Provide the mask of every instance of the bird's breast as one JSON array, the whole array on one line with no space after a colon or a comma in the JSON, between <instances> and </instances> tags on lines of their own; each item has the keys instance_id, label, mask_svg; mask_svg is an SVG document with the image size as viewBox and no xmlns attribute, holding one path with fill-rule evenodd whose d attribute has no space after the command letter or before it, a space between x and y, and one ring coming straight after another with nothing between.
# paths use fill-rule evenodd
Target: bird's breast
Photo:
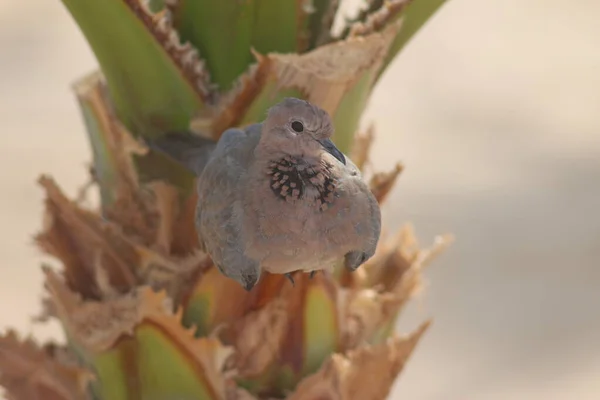
<instances>
[{"instance_id":1,"label":"bird's breast","mask_svg":"<svg viewBox=\"0 0 600 400\"><path fill-rule=\"evenodd\" d=\"M321 212L326 210L333 205L338 195L336 190L337 180L333 173L331 164L325 161L310 164L291 156L287 156L270 162L265 170L265 177L268 182L270 192L275 199L283 204L290 204L294 207Z\"/></svg>"}]
</instances>

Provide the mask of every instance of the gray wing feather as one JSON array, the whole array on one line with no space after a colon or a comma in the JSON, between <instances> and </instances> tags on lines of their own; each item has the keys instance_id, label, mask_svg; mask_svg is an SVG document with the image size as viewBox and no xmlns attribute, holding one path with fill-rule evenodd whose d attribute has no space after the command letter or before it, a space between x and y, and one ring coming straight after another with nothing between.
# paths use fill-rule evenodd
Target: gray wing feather
<instances>
[{"instance_id":1,"label":"gray wing feather","mask_svg":"<svg viewBox=\"0 0 600 400\"><path fill-rule=\"evenodd\" d=\"M173 131L154 139L145 139L146 145L153 150L166 155L186 168L195 174L199 176L202 172L217 144L215 141L195 134L189 131Z\"/></svg>"},{"instance_id":2,"label":"gray wing feather","mask_svg":"<svg viewBox=\"0 0 600 400\"><path fill-rule=\"evenodd\" d=\"M242 182L252 160L254 149L260 137L260 124L255 124L244 130L234 128L226 130L222 135L199 180L198 187L199 200L196 216L200 239L207 248L213 259L222 268L227 269L233 266L243 269L244 249L241 233L241 227L242 215L240 182ZM227 275L231 275L232 271L223 271Z\"/></svg>"}]
</instances>

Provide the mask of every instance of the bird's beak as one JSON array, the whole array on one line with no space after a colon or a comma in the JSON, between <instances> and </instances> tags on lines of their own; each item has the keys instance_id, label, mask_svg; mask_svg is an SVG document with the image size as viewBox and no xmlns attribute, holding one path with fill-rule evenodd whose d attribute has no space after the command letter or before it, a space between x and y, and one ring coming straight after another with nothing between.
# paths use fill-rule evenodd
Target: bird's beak
<instances>
[{"instance_id":1,"label":"bird's beak","mask_svg":"<svg viewBox=\"0 0 600 400\"><path fill-rule=\"evenodd\" d=\"M324 139L322 140L318 140L319 143L324 147L326 151L332 155L341 162L345 165L346 165L346 160L344 155L334 144L330 139Z\"/></svg>"}]
</instances>

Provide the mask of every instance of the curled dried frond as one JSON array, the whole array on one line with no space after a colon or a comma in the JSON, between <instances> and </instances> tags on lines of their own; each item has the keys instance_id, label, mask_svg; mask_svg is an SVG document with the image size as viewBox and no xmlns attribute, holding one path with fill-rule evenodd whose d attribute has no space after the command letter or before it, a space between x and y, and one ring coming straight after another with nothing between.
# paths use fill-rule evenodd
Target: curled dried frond
<instances>
[{"instance_id":1,"label":"curled dried frond","mask_svg":"<svg viewBox=\"0 0 600 400\"><path fill-rule=\"evenodd\" d=\"M194 286L189 295L182 303L185 307L184 322L189 325L194 324L197 328L199 335L207 335L212 333L216 329L224 325L230 324L243 316L249 304L251 295L247 292L236 282L223 276L214 266L206 269L202 274L197 281L193 283Z\"/></svg>"},{"instance_id":2,"label":"curled dried frond","mask_svg":"<svg viewBox=\"0 0 600 400\"><path fill-rule=\"evenodd\" d=\"M375 136L375 128L373 124L371 124L364 133L355 136L351 154L351 159L360 170L364 172L365 167L368 165L369 159L369 155Z\"/></svg>"},{"instance_id":3,"label":"curled dried frond","mask_svg":"<svg viewBox=\"0 0 600 400\"><path fill-rule=\"evenodd\" d=\"M420 287L422 270L436 257L452 243L453 239L452 235L444 235L436 237L433 245L429 248L421 249L417 252L412 260L410 268L403 273L395 285L391 290L398 295L403 302L399 305L403 305L409 298L413 296Z\"/></svg>"},{"instance_id":4,"label":"curled dried frond","mask_svg":"<svg viewBox=\"0 0 600 400\"><path fill-rule=\"evenodd\" d=\"M264 307L247 314L233 324L233 331L236 332L234 342L236 350L236 366L241 376L257 376L264 372L273 362L279 353L290 317L287 298L279 298L272 301Z\"/></svg>"},{"instance_id":5,"label":"curled dried frond","mask_svg":"<svg viewBox=\"0 0 600 400\"><path fill-rule=\"evenodd\" d=\"M223 282L229 281L212 269L209 273L210 279L206 284L201 280L201 286L187 308L193 310L196 304L210 304L210 309L203 308L203 315L196 314L194 320L200 320L200 326L205 325L206 315L230 316L218 324L213 321L209 322L223 340L236 348L235 368L240 378L254 382L253 393L280 395L291 389L305 375L316 370L327 355L339 348L339 317L335 286L330 276L319 274L312 279L306 274L294 273L295 286L281 275L265 275L254 293L244 295L243 289L237 294L231 290L228 295L218 297ZM210 292L216 282L216 287Z\"/></svg>"},{"instance_id":6,"label":"curled dried frond","mask_svg":"<svg viewBox=\"0 0 600 400\"><path fill-rule=\"evenodd\" d=\"M139 263L136 270L141 282L151 287L156 290L165 290L177 305L182 304L191 294L197 281L212 265L212 261L207 254L199 251L182 258L177 258L164 256L150 249L136 245L135 250L139 256Z\"/></svg>"},{"instance_id":7,"label":"curled dried frond","mask_svg":"<svg viewBox=\"0 0 600 400\"><path fill-rule=\"evenodd\" d=\"M299 379L302 373L316 371L325 359L326 355L334 352L339 348L340 340L339 329L340 325L337 293L337 288L330 274L320 272L311 279L307 273L296 273L294 277L296 281L295 287L286 286L281 296L288 301L288 314L293 317L289 321L280 352L279 360L281 364L290 366L297 375L296 379Z\"/></svg>"},{"instance_id":8,"label":"curled dried frond","mask_svg":"<svg viewBox=\"0 0 600 400\"><path fill-rule=\"evenodd\" d=\"M369 185L372 192L379 203L382 204L393 187L398 177L402 171L404 167L401 163L396 163L394 167L391 171L387 172L381 172L374 174L370 181Z\"/></svg>"},{"instance_id":9,"label":"curled dried frond","mask_svg":"<svg viewBox=\"0 0 600 400\"><path fill-rule=\"evenodd\" d=\"M48 346L41 348L31 340L20 340L14 332L9 332L0 338L0 385L5 388L10 399L25 400L88 400L86 390L89 383L93 378L93 373L73 363L70 357L65 356L65 349L54 346Z\"/></svg>"},{"instance_id":10,"label":"curled dried frond","mask_svg":"<svg viewBox=\"0 0 600 400\"><path fill-rule=\"evenodd\" d=\"M182 203L179 213L173 224L173 240L171 244L171 252L173 255L186 256L195 252L199 247L198 235L194 224L197 201L197 192L193 191Z\"/></svg>"},{"instance_id":11,"label":"curled dried frond","mask_svg":"<svg viewBox=\"0 0 600 400\"><path fill-rule=\"evenodd\" d=\"M303 54L281 54L271 53L264 55L253 52L258 62L240 80L238 87L233 94L222 101L211 124L211 130L215 135L232 126L239 126L262 121L264 114L274 98L292 95L303 98L319 106L334 115L344 97L365 77L370 79L381 66L396 32L394 28L384 31L329 44ZM207 127L207 120L200 120L198 127Z\"/></svg>"},{"instance_id":12,"label":"curled dried frond","mask_svg":"<svg viewBox=\"0 0 600 400\"><path fill-rule=\"evenodd\" d=\"M48 268L44 268L46 279L45 285L50 295L54 311L57 316L65 326L71 337L77 342L93 353L105 351L112 347L117 340L123 335L131 335L135 327L140 321L140 299L134 292L101 302L90 300L85 300L78 294L69 289L66 284L55 272Z\"/></svg>"},{"instance_id":13,"label":"curled dried frond","mask_svg":"<svg viewBox=\"0 0 600 400\"><path fill-rule=\"evenodd\" d=\"M394 292L400 295L405 300L409 298L419 286L421 270L447 247L451 244L453 237L449 235L437 236L432 247L423 249L420 247L411 224L407 224L392 238L382 245L374 257L367 262L364 267L368 277L363 284L367 287L381 285L386 292Z\"/></svg>"},{"instance_id":14,"label":"curled dried frond","mask_svg":"<svg viewBox=\"0 0 600 400\"><path fill-rule=\"evenodd\" d=\"M202 366L203 379L207 379L212 387L223 393L228 383L223 373L226 363L233 350L222 346L219 341L213 338L195 338L195 328L187 329L182 326L182 310L173 313L173 302L164 292L158 293L147 287L140 287L135 291L103 302L82 300L80 296L70 291L55 273L46 268L46 282L59 317L65 326L70 337L82 346L90 354L99 354L115 347L121 338L134 336L136 332L143 328L153 332L157 329L180 349L182 357Z\"/></svg>"},{"instance_id":15,"label":"curled dried frond","mask_svg":"<svg viewBox=\"0 0 600 400\"><path fill-rule=\"evenodd\" d=\"M179 213L179 195L176 188L161 181L156 181L149 184L150 188L154 195L155 202L154 203L157 215L157 223L154 243L157 250L164 254L169 254L173 240L176 218Z\"/></svg>"},{"instance_id":16,"label":"curled dried frond","mask_svg":"<svg viewBox=\"0 0 600 400\"><path fill-rule=\"evenodd\" d=\"M134 272L131 268L136 263L136 257L133 250L116 230L108 224L104 223L97 214L80 209L75 203L69 200L51 178L43 176L39 181L46 191L46 211L44 231L36 236L36 242L45 251L61 260L65 267L65 275L69 286L88 298L100 298L102 295L95 279L96 271L99 264L104 268L111 285L121 291L126 291L137 284L137 279Z\"/></svg>"},{"instance_id":17,"label":"curled dried frond","mask_svg":"<svg viewBox=\"0 0 600 400\"><path fill-rule=\"evenodd\" d=\"M387 241L381 240L376 253L363 267L360 275L353 273L351 284L345 285L346 289L339 292L343 323L341 331L345 348L353 348L364 343L377 343L389 335L402 308L422 287L422 271L425 266L451 243L452 237L448 235L437 237L433 247L426 249L420 248L411 225L405 225L396 236Z\"/></svg>"},{"instance_id":18,"label":"curled dried frond","mask_svg":"<svg viewBox=\"0 0 600 400\"><path fill-rule=\"evenodd\" d=\"M140 145L118 120L112 107L106 88L99 73L93 73L75 83L75 90L79 101L93 116L99 127L93 133L92 141L97 142L95 160L97 165L96 172L104 174L110 173L110 176L103 175L98 178L102 184L101 188L106 217L119 223L125 233L139 237L148 245L153 242L156 229L157 217L150 205L149 193L142 191L138 183L139 178L132 160L132 154L142 154L146 153L146 148ZM103 152L98 152L100 147L104 147Z\"/></svg>"},{"instance_id":19,"label":"curled dried frond","mask_svg":"<svg viewBox=\"0 0 600 400\"><path fill-rule=\"evenodd\" d=\"M171 297L178 303L191 291L199 273L211 265L210 257L203 253L194 251L182 257L171 256L169 247L180 228L179 216L177 210L176 193L173 188L161 183L155 183L152 187L154 194L147 205L156 216L156 227L148 232L152 244L148 246L136 236L127 235L116 222L103 220L98 214L82 209L64 195L54 181L47 177L41 177L40 182L46 191L46 222L43 232L36 236L36 242L44 251L62 260L65 269L64 273L69 287L86 298L99 299L113 296L117 293L125 293L142 283L147 284L156 289L166 289Z\"/></svg>"},{"instance_id":20,"label":"curled dried frond","mask_svg":"<svg viewBox=\"0 0 600 400\"><path fill-rule=\"evenodd\" d=\"M273 71L277 77L277 81L280 86L294 88L307 95L307 100L318 105L333 115L337 109L344 96L360 78L363 72L378 68L381 61L385 56L393 35L376 33L364 37L333 43L302 55L288 54L270 54L266 56L274 65Z\"/></svg>"},{"instance_id":21,"label":"curled dried frond","mask_svg":"<svg viewBox=\"0 0 600 400\"><path fill-rule=\"evenodd\" d=\"M353 349L368 342L379 329L386 324L394 320L398 309L403 299L394 293L379 292L373 289L350 289L344 297L344 303L342 311L344 316L342 319L343 325L341 332L344 349Z\"/></svg>"},{"instance_id":22,"label":"curled dried frond","mask_svg":"<svg viewBox=\"0 0 600 400\"><path fill-rule=\"evenodd\" d=\"M335 399L340 400L378 400L386 398L397 376L401 371L421 337L428 327L430 323L425 323L409 336L404 338L394 337L379 345L362 347L351 351L345 354L335 354L321 367L319 371L301 381L296 390L287 400Z\"/></svg>"}]
</instances>

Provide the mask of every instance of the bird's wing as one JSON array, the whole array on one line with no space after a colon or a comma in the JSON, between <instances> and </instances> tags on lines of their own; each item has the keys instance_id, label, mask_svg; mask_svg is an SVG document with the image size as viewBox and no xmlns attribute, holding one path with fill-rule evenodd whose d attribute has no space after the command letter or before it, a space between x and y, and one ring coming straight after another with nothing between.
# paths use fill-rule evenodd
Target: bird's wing
<instances>
[{"instance_id":1,"label":"bird's wing","mask_svg":"<svg viewBox=\"0 0 600 400\"><path fill-rule=\"evenodd\" d=\"M244 130L230 128L224 132L219 141L199 180L198 187L199 202L196 215L200 238L215 261L225 268L229 264L226 260L240 256L239 252L243 252L243 243L241 243L241 224L242 218L241 201L241 184L252 160L254 149L260 138L260 125L255 124ZM210 238L204 236L210 234Z\"/></svg>"},{"instance_id":2,"label":"bird's wing","mask_svg":"<svg viewBox=\"0 0 600 400\"><path fill-rule=\"evenodd\" d=\"M348 217L357 232L362 238L364 248L360 249L371 256L374 252L381 233L381 214L379 204L370 189L367 183L365 182L359 169L348 157L345 166L337 165L339 169L338 173L343 182L342 188L343 194L352 200L352 215Z\"/></svg>"},{"instance_id":3,"label":"bird's wing","mask_svg":"<svg viewBox=\"0 0 600 400\"><path fill-rule=\"evenodd\" d=\"M198 176L201 174L213 151L217 145L215 141L195 134L189 131L176 131L169 132L157 138L153 139L145 138L146 145L153 150L166 155Z\"/></svg>"},{"instance_id":4,"label":"bird's wing","mask_svg":"<svg viewBox=\"0 0 600 400\"><path fill-rule=\"evenodd\" d=\"M250 164L253 158L253 152L260 138L261 130L261 124L252 124L243 130L236 128L231 128L224 131L219 140L214 151L211 155L211 159L218 159L227 158L233 168L247 168ZM239 178L239 175L235 177L232 175L232 179Z\"/></svg>"}]
</instances>

